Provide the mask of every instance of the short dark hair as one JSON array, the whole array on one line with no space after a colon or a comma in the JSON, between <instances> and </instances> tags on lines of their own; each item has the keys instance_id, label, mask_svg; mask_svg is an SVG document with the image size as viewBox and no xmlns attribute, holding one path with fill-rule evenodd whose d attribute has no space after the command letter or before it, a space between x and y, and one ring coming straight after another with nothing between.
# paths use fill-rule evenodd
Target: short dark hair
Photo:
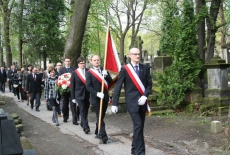
<instances>
[{"instance_id":1,"label":"short dark hair","mask_svg":"<svg viewBox=\"0 0 230 155\"><path fill-rule=\"evenodd\" d=\"M79 63L84 61L86 60L82 57L80 57L77 59L77 63Z\"/></svg>"},{"instance_id":2,"label":"short dark hair","mask_svg":"<svg viewBox=\"0 0 230 155\"><path fill-rule=\"evenodd\" d=\"M67 59L69 59L71 62L71 58L70 57L66 57L65 56L64 61Z\"/></svg>"},{"instance_id":3,"label":"short dark hair","mask_svg":"<svg viewBox=\"0 0 230 155\"><path fill-rule=\"evenodd\" d=\"M51 71L55 71L55 72L57 71L53 68L49 70L48 71L49 75Z\"/></svg>"}]
</instances>

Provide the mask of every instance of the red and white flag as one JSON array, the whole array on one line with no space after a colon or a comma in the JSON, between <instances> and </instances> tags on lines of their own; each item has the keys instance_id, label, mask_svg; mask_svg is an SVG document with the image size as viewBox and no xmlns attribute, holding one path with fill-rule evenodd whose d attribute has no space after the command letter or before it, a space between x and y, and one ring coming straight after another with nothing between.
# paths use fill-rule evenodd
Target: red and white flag
<instances>
[{"instance_id":1,"label":"red and white flag","mask_svg":"<svg viewBox=\"0 0 230 155\"><path fill-rule=\"evenodd\" d=\"M109 72L113 80L113 82L109 84L108 88L110 89L111 88L114 86L118 78L118 75L121 68L121 65L116 48L110 32L109 28L108 26L107 35L107 49L105 69Z\"/></svg>"}]
</instances>

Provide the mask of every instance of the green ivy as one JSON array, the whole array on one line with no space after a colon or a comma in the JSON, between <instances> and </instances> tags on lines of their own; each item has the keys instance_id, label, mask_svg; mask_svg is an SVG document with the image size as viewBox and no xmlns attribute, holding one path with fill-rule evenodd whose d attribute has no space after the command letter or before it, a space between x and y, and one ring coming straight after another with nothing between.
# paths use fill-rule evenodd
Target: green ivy
<instances>
[{"instance_id":1,"label":"green ivy","mask_svg":"<svg viewBox=\"0 0 230 155\"><path fill-rule=\"evenodd\" d=\"M193 5L192 0L184 0L183 5L183 12L179 15L172 15L170 19L168 15L170 13L169 9L171 8L175 11L175 7L176 7L175 3L168 3L164 6L167 7L163 15L166 15L163 23L168 23L169 20L172 26L167 28L163 33L172 34L174 35L170 35L162 34L166 38L162 38L161 43L161 47L168 48L166 53L162 48L163 52L173 57L173 62L171 66L165 69L163 73L158 73L157 77L159 86L162 92L158 98L158 104L166 105L172 108L176 108L183 100L185 96L185 91L193 89L194 85L194 81L198 76L201 70L202 64L199 58L199 54L197 49L196 26L196 19L194 16L194 9ZM172 46L167 46L167 44L170 45Z\"/></svg>"}]
</instances>

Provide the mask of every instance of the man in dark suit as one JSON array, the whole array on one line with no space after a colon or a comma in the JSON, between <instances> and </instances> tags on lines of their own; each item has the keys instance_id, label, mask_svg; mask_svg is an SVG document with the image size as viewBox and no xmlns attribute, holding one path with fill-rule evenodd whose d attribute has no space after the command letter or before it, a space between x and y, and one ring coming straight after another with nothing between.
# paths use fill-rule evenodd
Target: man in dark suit
<instances>
[{"instance_id":1,"label":"man in dark suit","mask_svg":"<svg viewBox=\"0 0 230 155\"><path fill-rule=\"evenodd\" d=\"M34 99L36 99L35 107L37 112L41 111L39 110L40 102L41 91L42 77L37 74L38 69L35 66L32 71L32 74L29 74L27 78L26 92L30 94L30 99L31 109L33 109L34 105Z\"/></svg>"},{"instance_id":2,"label":"man in dark suit","mask_svg":"<svg viewBox=\"0 0 230 155\"><path fill-rule=\"evenodd\" d=\"M83 130L87 135L90 131L90 129L88 123L88 112L90 104L89 101L89 95L90 95L85 86L86 82L85 74L87 70L89 69L85 68L85 61L83 57L79 57L77 60L78 65L78 69L77 69L72 73L71 80L72 78L71 85L71 94L72 102L78 105L78 106L80 110L81 119L81 123L80 124L83 129Z\"/></svg>"},{"instance_id":3,"label":"man in dark suit","mask_svg":"<svg viewBox=\"0 0 230 155\"><path fill-rule=\"evenodd\" d=\"M63 116L63 122L65 122L66 123L69 118L69 102L70 102L70 106L72 113L73 120L72 120L74 125L78 125L77 120L76 104L72 103L72 101L70 101L71 94L70 92L66 92L68 93L64 93L62 94L63 104L62 110ZM65 58L64 63L66 65L59 70L59 75L61 75L65 73L72 73L75 69L72 67L70 67L71 61L71 59L69 58Z\"/></svg>"},{"instance_id":4,"label":"man in dark suit","mask_svg":"<svg viewBox=\"0 0 230 155\"><path fill-rule=\"evenodd\" d=\"M111 110L114 113L118 112L118 107L119 97L123 82L124 84L125 94L125 98L127 107L127 111L128 111L132 119L133 125L133 138L132 145L131 154L141 155L145 155L144 130L143 132L144 126L145 118L147 107L148 106L146 102L147 98L149 95L151 91L152 87L152 81L150 73L150 68L145 65L139 63L140 59L140 52L138 48L132 48L129 53L129 56L131 60L131 63L126 65L122 67L114 90L112 106Z\"/></svg>"},{"instance_id":5,"label":"man in dark suit","mask_svg":"<svg viewBox=\"0 0 230 155\"><path fill-rule=\"evenodd\" d=\"M15 97L16 95L16 91L14 87L13 88L13 83L14 79L12 78L14 78L14 74L18 73L17 72L17 70L16 70L14 65L12 65L10 70L8 72L9 88L10 90L14 95Z\"/></svg>"},{"instance_id":6,"label":"man in dark suit","mask_svg":"<svg viewBox=\"0 0 230 155\"><path fill-rule=\"evenodd\" d=\"M0 90L3 92L1 93L5 93L5 84L7 79L6 70L5 72L4 67L1 67L0 74Z\"/></svg>"},{"instance_id":7,"label":"man in dark suit","mask_svg":"<svg viewBox=\"0 0 230 155\"><path fill-rule=\"evenodd\" d=\"M96 113L97 122L96 123L96 128L95 133L98 138L101 138L104 144L108 141L107 132L106 134L104 119L106 110L107 110L109 100L108 89L108 83L112 83L112 79L110 75L107 71L100 67L100 59L98 55L94 55L91 59L91 62L93 66L93 68L89 69L86 73L86 87L87 89L90 93L90 102L92 106L92 107ZM103 99L102 109L101 122L100 131L98 131L99 114L100 106L100 100ZM104 76L104 92L101 92L103 78Z\"/></svg>"}]
</instances>

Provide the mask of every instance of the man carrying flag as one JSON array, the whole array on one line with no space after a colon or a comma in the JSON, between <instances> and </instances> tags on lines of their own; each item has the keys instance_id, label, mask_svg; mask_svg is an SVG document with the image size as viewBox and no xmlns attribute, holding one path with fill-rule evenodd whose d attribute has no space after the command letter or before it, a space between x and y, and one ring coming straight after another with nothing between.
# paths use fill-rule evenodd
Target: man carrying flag
<instances>
[{"instance_id":1,"label":"man carrying flag","mask_svg":"<svg viewBox=\"0 0 230 155\"><path fill-rule=\"evenodd\" d=\"M145 65L139 63L140 61L140 50L137 48L132 48L129 52L129 56L131 60L131 63L126 65L122 67L114 90L112 106L111 109L113 113L117 113L118 111L118 104L120 93L122 86L123 82L124 84L125 94L125 98L127 107L127 111L128 111L132 119L133 125L133 138L132 143L131 154L144 155L145 155L144 131L144 125L146 113L147 109L148 111L150 110L147 102L147 99L151 91L152 87L152 81L150 73L150 68Z\"/></svg>"},{"instance_id":2,"label":"man carrying flag","mask_svg":"<svg viewBox=\"0 0 230 155\"><path fill-rule=\"evenodd\" d=\"M96 122L96 128L95 132L96 136L102 140L104 144L106 144L108 140L108 137L105 128L105 124L103 120L104 120L106 110L107 110L109 100L108 89L108 83L112 83L112 79L110 75L107 71L100 67L100 59L98 55L93 55L91 58L91 64L94 66L86 72L86 88L90 93L90 103L96 114L97 121Z\"/></svg>"}]
</instances>

